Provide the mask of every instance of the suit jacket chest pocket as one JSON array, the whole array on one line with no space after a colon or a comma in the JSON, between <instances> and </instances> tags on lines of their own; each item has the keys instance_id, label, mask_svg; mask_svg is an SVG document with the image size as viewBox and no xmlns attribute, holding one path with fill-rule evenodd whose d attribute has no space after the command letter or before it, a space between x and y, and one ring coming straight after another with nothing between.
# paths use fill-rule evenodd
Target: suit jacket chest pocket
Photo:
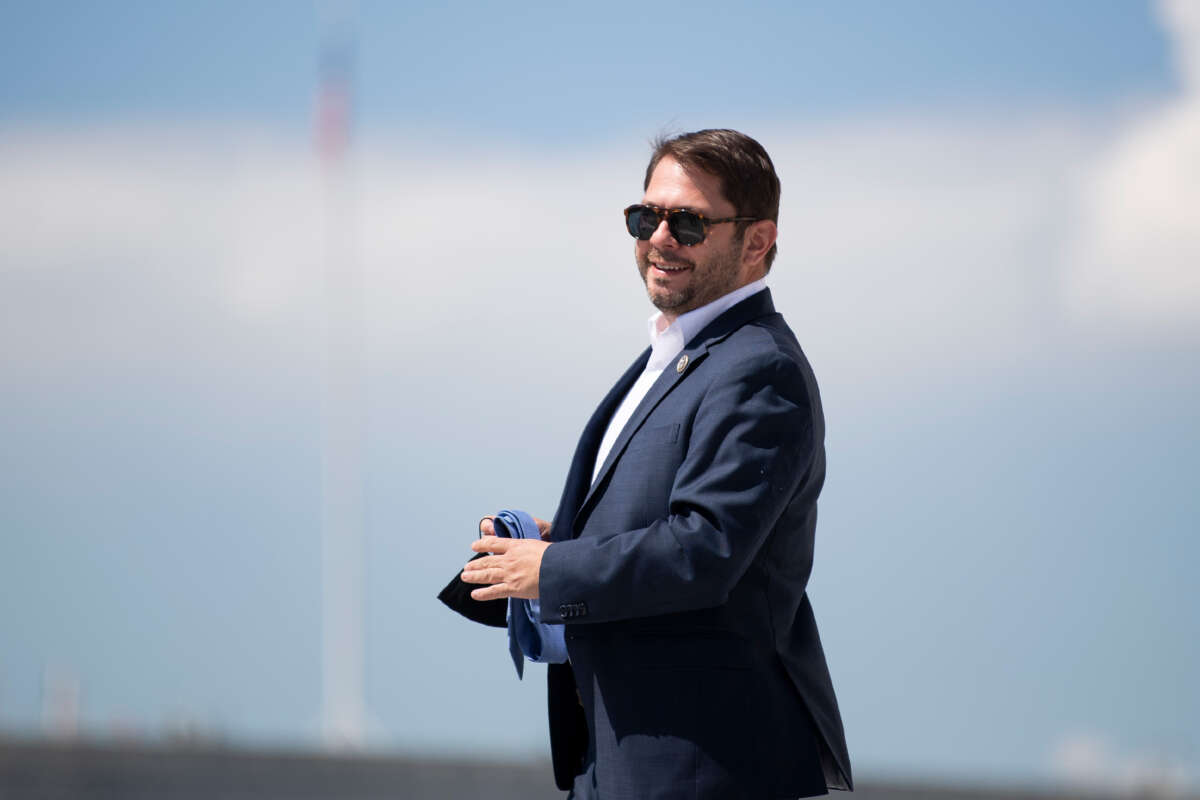
<instances>
[{"instance_id":1,"label":"suit jacket chest pocket","mask_svg":"<svg viewBox=\"0 0 1200 800\"><path fill-rule=\"evenodd\" d=\"M637 509L651 520L665 515L674 478L682 460L684 443L680 441L680 424L673 423L643 428L632 438L614 468L609 495L618 498L627 509Z\"/></svg>"},{"instance_id":2,"label":"suit jacket chest pocket","mask_svg":"<svg viewBox=\"0 0 1200 800\"><path fill-rule=\"evenodd\" d=\"M660 425L653 425L641 428L631 439L624 454L625 458L632 457L642 459L669 458L677 448L680 430L680 425L675 423Z\"/></svg>"}]
</instances>

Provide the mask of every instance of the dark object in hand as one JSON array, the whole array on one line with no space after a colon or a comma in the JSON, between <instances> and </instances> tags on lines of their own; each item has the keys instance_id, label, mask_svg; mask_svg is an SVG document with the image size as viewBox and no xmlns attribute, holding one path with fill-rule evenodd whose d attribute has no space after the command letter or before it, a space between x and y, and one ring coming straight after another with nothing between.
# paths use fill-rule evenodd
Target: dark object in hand
<instances>
[{"instance_id":1,"label":"dark object in hand","mask_svg":"<svg viewBox=\"0 0 1200 800\"><path fill-rule=\"evenodd\" d=\"M469 593L479 586L462 582L460 570L438 595L438 598L451 609L476 622L493 627L507 628L508 600L504 598L486 601L479 601L472 598ZM474 560L483 557L487 553L479 553L470 560Z\"/></svg>"}]
</instances>

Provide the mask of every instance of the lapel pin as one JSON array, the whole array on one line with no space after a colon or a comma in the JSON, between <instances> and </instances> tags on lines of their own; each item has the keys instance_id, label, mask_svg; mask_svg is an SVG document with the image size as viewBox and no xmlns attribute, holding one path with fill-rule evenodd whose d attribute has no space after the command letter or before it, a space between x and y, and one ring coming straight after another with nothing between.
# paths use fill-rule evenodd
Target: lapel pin
<instances>
[{"instance_id":1,"label":"lapel pin","mask_svg":"<svg viewBox=\"0 0 1200 800\"><path fill-rule=\"evenodd\" d=\"M676 365L676 372L682 374L686 368L689 362L689 358L687 354L681 356Z\"/></svg>"}]
</instances>

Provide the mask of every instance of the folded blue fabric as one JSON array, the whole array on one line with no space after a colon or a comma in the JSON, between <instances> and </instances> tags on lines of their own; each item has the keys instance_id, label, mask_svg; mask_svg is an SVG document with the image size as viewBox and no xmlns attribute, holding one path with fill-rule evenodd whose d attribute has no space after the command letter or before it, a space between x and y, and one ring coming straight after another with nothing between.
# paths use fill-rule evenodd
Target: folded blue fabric
<instances>
[{"instance_id":1,"label":"folded blue fabric","mask_svg":"<svg viewBox=\"0 0 1200 800\"><path fill-rule=\"evenodd\" d=\"M550 625L540 622L540 601L510 598L508 612L509 649L519 677L523 677L524 658L540 663L565 663L567 659L563 624ZM496 535L504 538L525 539L540 539L540 532L532 516L522 511L502 510L492 519Z\"/></svg>"}]
</instances>

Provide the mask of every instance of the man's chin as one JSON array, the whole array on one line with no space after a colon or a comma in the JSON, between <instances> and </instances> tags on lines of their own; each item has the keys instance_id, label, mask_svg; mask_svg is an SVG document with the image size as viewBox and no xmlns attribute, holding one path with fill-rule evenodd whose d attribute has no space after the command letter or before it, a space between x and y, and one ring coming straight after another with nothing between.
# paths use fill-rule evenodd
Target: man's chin
<instances>
[{"instance_id":1,"label":"man's chin","mask_svg":"<svg viewBox=\"0 0 1200 800\"><path fill-rule=\"evenodd\" d=\"M656 292L652 287L647 291L649 299L654 306L661 311L666 312L674 312L681 308L686 307L691 299L690 294L678 292Z\"/></svg>"}]
</instances>

